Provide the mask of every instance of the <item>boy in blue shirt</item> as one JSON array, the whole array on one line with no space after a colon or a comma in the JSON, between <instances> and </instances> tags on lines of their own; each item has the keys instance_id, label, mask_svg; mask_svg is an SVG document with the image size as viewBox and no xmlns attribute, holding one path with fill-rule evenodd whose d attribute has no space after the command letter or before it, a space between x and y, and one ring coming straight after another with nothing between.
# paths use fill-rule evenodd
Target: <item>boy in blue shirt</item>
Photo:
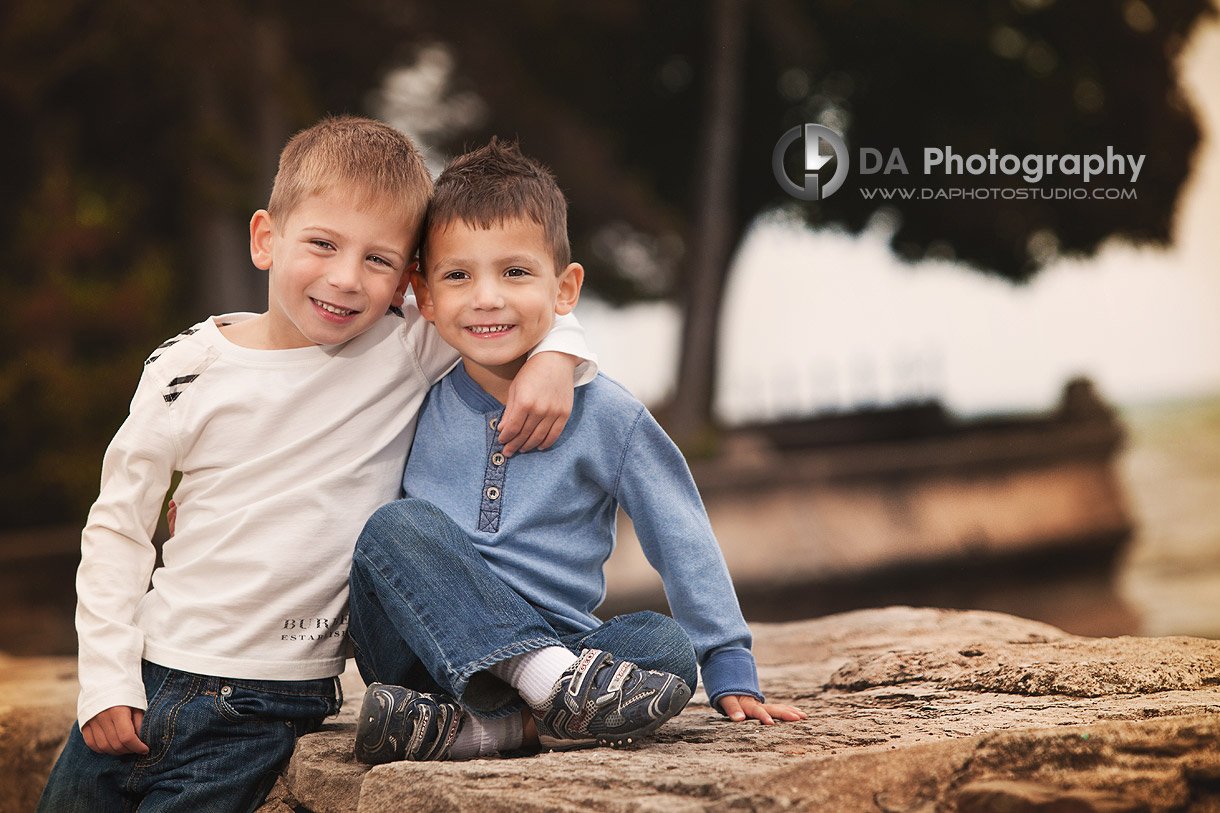
<instances>
[{"instance_id":1,"label":"boy in blue shirt","mask_svg":"<svg viewBox=\"0 0 1220 813\"><path fill-rule=\"evenodd\" d=\"M797 720L806 716L795 707L764 703L750 649L752 640L698 493L682 455L641 403L605 375L577 389L571 417L560 439L546 452L505 457L495 432L509 388L530 351L560 315L572 312L583 281L583 268L570 260L564 196L547 170L493 139L488 146L453 160L437 181L421 247L421 270L411 278L421 313L462 356L462 363L430 390L404 477L405 498L376 511L357 542L351 576L351 633L361 674L369 684L357 730L356 757L370 763L401 759L469 758L533 744L556 748L629 742L654 730L684 707L700 668L710 701L733 720ZM604 597L603 566L614 545L616 511L620 504L632 519L645 554L662 576L674 619L645 611L602 622L592 614Z\"/></svg>"}]
</instances>

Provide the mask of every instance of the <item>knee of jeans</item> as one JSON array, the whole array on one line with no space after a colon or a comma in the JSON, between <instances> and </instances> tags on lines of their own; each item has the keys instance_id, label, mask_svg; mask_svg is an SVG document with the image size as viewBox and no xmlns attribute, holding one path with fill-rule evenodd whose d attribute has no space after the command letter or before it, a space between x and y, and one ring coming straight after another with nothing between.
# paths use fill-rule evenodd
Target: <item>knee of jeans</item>
<instances>
[{"instance_id":1,"label":"knee of jeans","mask_svg":"<svg viewBox=\"0 0 1220 813\"><path fill-rule=\"evenodd\" d=\"M427 501L408 498L388 503L377 509L367 521L357 540L356 547L357 551L366 551L376 549L391 541L397 546L409 541L428 541L427 535L414 534L405 532L418 526L420 519L434 515L439 510Z\"/></svg>"},{"instance_id":2,"label":"knee of jeans","mask_svg":"<svg viewBox=\"0 0 1220 813\"><path fill-rule=\"evenodd\" d=\"M692 691L698 686L698 679L697 657L689 637L684 636L681 642L675 642L673 650L674 668L669 671L683 679Z\"/></svg>"},{"instance_id":3,"label":"knee of jeans","mask_svg":"<svg viewBox=\"0 0 1220 813\"><path fill-rule=\"evenodd\" d=\"M650 611L642 611L631 615L641 626L647 630L660 660L654 667L677 675L685 681L692 690L697 686L697 659L693 644L684 629L673 619L668 616Z\"/></svg>"}]
</instances>

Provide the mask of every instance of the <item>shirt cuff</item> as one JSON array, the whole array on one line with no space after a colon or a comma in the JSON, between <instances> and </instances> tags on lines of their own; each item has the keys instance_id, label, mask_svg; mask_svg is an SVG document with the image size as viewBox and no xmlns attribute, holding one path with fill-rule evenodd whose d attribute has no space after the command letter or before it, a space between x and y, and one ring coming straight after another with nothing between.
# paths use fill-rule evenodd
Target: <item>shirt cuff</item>
<instances>
[{"instance_id":1,"label":"shirt cuff","mask_svg":"<svg viewBox=\"0 0 1220 813\"><path fill-rule=\"evenodd\" d=\"M574 376L575 387L590 383L598 373L597 357L588 347L585 341L583 329L573 314L557 316L551 330L529 354L530 358L538 353L551 351L565 353L581 360L575 369Z\"/></svg>"},{"instance_id":2,"label":"shirt cuff","mask_svg":"<svg viewBox=\"0 0 1220 813\"><path fill-rule=\"evenodd\" d=\"M119 706L125 706L141 710L146 710L148 705L144 686L141 682L138 688L134 686L114 688L108 691L87 693L83 690L78 697L77 716L78 724L82 727L97 714L109 708Z\"/></svg>"},{"instance_id":3,"label":"shirt cuff","mask_svg":"<svg viewBox=\"0 0 1220 813\"><path fill-rule=\"evenodd\" d=\"M561 347L548 347L541 344L531 350L528 354L529 359L541 352L556 352L565 353L580 360L574 369L574 386L579 387L592 382L596 377L599 371L599 367L596 355L589 350L585 350L580 353L572 352Z\"/></svg>"},{"instance_id":4,"label":"shirt cuff","mask_svg":"<svg viewBox=\"0 0 1220 813\"><path fill-rule=\"evenodd\" d=\"M752 655L747 649L728 649L712 654L701 667L701 676L711 704L715 708L719 709L718 700L727 695L747 695L755 698L761 703L766 701L759 687L756 665Z\"/></svg>"}]
</instances>

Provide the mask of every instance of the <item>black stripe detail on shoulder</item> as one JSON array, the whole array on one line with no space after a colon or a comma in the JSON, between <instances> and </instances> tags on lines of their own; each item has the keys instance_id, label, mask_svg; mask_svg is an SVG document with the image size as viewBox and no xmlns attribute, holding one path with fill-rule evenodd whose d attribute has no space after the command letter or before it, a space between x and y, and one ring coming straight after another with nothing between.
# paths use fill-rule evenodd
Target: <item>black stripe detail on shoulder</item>
<instances>
[{"instance_id":1,"label":"black stripe detail on shoulder","mask_svg":"<svg viewBox=\"0 0 1220 813\"><path fill-rule=\"evenodd\" d=\"M199 329L192 327L183 331L176 336L160 344L146 360L143 366L147 366L157 360L161 356L157 351L163 350L172 346L182 340L182 338L190 336L198 332Z\"/></svg>"}]
</instances>

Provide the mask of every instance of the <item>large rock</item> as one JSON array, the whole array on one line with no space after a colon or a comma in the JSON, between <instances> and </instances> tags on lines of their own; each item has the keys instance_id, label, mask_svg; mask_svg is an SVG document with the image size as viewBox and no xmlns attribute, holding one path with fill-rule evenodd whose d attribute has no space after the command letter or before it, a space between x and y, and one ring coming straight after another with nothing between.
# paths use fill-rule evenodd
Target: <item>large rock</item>
<instances>
[{"instance_id":1,"label":"large rock","mask_svg":"<svg viewBox=\"0 0 1220 813\"><path fill-rule=\"evenodd\" d=\"M904 813L1033 813L1037 811L1220 811L1220 643L1203 639L1081 638L1040 623L992 613L890 607L795 623L754 626L760 675L771 700L798 704L809 712L809 720L772 726L730 723L709 708L701 691L684 712L643 747L452 763L400 763L369 769L351 760L353 713L362 692L357 678L348 675L345 712L322 731L303 738L284 779L264 808L267 813L351 811L606 811L799 810ZM0 810L25 810L36 794L55 748L21 750L38 739L8 733L42 718L43 742L70 724L74 685L55 707L18 708L64 682L64 661L45 661L16 689L7 676L1 697L21 701L1 708L2 758L9 778L29 776L23 789L4 787Z\"/></svg>"},{"instance_id":2,"label":"large rock","mask_svg":"<svg viewBox=\"0 0 1220 813\"><path fill-rule=\"evenodd\" d=\"M350 727L306 737L290 771L287 791L316 811L624 811L781 810L994 813L1048 811L1220 811L1220 673L1220 643L1200 639L1078 638L1046 625L992 613L889 608L788 624L754 626L761 679L771 699L798 704L810 713L808 721L770 726L729 723L709 708L702 693L651 742L635 750L596 750L522 758L434 764L398 763L361 771L350 759Z\"/></svg>"}]
</instances>

